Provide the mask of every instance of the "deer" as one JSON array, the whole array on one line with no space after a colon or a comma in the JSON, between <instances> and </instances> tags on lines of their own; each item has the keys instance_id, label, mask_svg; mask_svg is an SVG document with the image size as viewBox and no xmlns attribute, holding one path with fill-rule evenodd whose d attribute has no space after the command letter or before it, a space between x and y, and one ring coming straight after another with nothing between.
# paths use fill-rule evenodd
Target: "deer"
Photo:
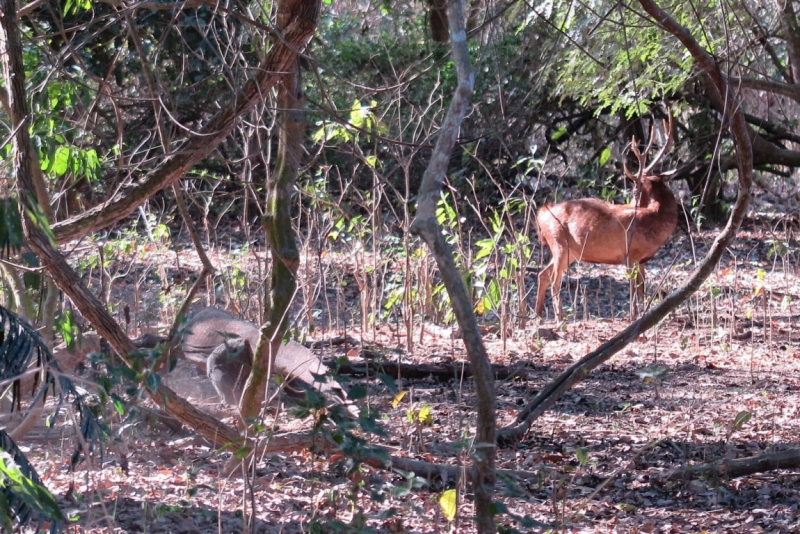
<instances>
[{"instance_id":1,"label":"deer","mask_svg":"<svg viewBox=\"0 0 800 534\"><path fill-rule=\"evenodd\" d=\"M552 260L539 272L535 313L542 318L547 287L551 289L554 310L558 320L564 319L559 291L564 273L573 262L625 265L628 270L631 290L630 314L633 321L638 314L637 299L644 303L645 263L653 257L671 235L677 225L677 202L663 175L650 173L661 159L670 145L672 130L672 116L664 123L666 140L652 162L647 165L647 155L652 147L655 136L653 130L644 153L640 152L635 135L630 146L639 164L638 172L634 175L629 170L625 161L623 167L626 177L633 181L633 204L627 205L614 204L595 198L576 199L540 208L537 213L537 224L540 243L550 248Z\"/></svg>"}]
</instances>

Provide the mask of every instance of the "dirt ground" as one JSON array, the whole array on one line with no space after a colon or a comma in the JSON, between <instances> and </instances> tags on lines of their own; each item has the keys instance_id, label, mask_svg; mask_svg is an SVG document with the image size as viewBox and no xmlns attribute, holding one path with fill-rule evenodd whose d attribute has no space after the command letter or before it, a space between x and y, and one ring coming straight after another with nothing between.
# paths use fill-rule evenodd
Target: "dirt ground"
<instances>
[{"instance_id":1,"label":"dirt ground","mask_svg":"<svg viewBox=\"0 0 800 534\"><path fill-rule=\"evenodd\" d=\"M797 469L764 472L738 478L666 479L667 473L687 465L747 457L798 446L800 431L800 292L793 249L775 255L774 232L747 226L702 291L573 389L538 420L517 447L499 449L496 466L522 474L498 479L495 498L506 506L497 523L524 532L538 532L560 523L566 532L800 532L800 473ZM73 520L68 531L87 533L124 532L181 533L242 532L246 518L256 532L473 532L471 495L454 479L419 480L394 470L364 467L345 476L346 459L303 449L259 458L253 476L220 476L229 454L187 431L177 433L139 421L115 428L116 440L71 473L65 468L74 443L67 433L40 434L23 445L46 485ZM534 320L525 330L512 329L505 340L488 324L484 340L493 363L515 367L514 377L496 382L498 428L512 424L517 411L554 376L627 325L627 283L618 267L579 266L573 269L563 299L575 316L561 325L546 319L543 332ZM447 446L467 442L474 432L474 393L470 379L398 379L397 389L408 393L401 399L378 378L345 377L349 384L367 385L368 397L357 402L378 410L385 436L366 435L366 439L388 448L395 455L436 463L467 466L470 452ZM339 348L322 356L345 355L356 361L366 352L409 364L465 360L464 348L451 327L416 324L414 352L407 352L402 322L379 323L361 333L353 320L347 332L366 345ZM713 234L694 240L677 235L647 270L652 289L670 290L690 274L688 259L701 257ZM191 368L182 368L171 379L178 392L221 417L230 414ZM450 524L444 517L438 498L448 487L458 489L458 517ZM298 420L284 411L269 420L277 433L311 427L310 419ZM323 339L342 334L341 329L318 326L310 338ZM429 408L429 423L408 415ZM794 238L783 233L776 242L794 245Z\"/></svg>"}]
</instances>

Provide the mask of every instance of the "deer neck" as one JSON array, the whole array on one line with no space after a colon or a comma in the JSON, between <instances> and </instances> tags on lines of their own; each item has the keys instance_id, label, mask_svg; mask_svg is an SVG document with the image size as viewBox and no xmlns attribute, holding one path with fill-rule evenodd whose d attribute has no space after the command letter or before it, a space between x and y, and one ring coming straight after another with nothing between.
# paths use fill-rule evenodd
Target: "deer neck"
<instances>
[{"instance_id":1,"label":"deer neck","mask_svg":"<svg viewBox=\"0 0 800 534\"><path fill-rule=\"evenodd\" d=\"M673 194L667 185L661 182L652 182L650 187L647 191L643 192L643 201L647 196L647 203L643 207L649 208L659 212L673 212L677 213L677 204Z\"/></svg>"}]
</instances>

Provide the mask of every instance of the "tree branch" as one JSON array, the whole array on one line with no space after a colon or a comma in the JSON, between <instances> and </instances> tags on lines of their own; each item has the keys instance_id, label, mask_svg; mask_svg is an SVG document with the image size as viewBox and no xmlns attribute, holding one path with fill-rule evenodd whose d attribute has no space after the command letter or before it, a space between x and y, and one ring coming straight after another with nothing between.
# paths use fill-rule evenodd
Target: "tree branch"
<instances>
[{"instance_id":1,"label":"tree branch","mask_svg":"<svg viewBox=\"0 0 800 534\"><path fill-rule=\"evenodd\" d=\"M731 85L747 89L765 91L789 97L800 104L800 85L786 83L775 80L731 77L730 80Z\"/></svg>"},{"instance_id":2,"label":"tree branch","mask_svg":"<svg viewBox=\"0 0 800 534\"><path fill-rule=\"evenodd\" d=\"M55 240L60 243L79 238L91 232L100 230L126 217L155 193L171 185L185 174L198 162L205 157L227 137L240 117L252 109L274 85L280 77L294 68L297 53L305 47L315 32L320 8L320 0L294 0L290 9L291 19L281 37L275 41L255 77L247 81L244 86L232 99L232 104L218 112L200 131L198 135L192 136L160 165L144 177L140 183L76 217L53 225Z\"/></svg>"}]
</instances>

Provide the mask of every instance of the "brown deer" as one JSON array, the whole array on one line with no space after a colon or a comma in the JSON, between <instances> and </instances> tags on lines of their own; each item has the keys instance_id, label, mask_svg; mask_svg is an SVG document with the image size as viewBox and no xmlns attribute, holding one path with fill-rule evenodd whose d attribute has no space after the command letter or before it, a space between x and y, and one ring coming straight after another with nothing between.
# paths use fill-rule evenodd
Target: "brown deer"
<instances>
[{"instance_id":1,"label":"brown deer","mask_svg":"<svg viewBox=\"0 0 800 534\"><path fill-rule=\"evenodd\" d=\"M542 317L546 290L550 286L555 314L560 320L563 316L559 292L563 274L574 261L593 263L626 265L630 271L631 295L631 318L635 318L638 313L636 297L644 303L644 263L651 259L672 233L677 223L677 204L673 193L660 175L649 174L652 169L664 155L671 141L672 117L664 123L666 138L664 145L650 164L646 165L647 154L652 146L655 135L652 131L649 144L643 155L639 150L634 136L631 147L639 163L638 174L632 175L624 163L625 175L634 182L634 205L617 205L593 198L573 200L542 207L537 214L539 241L550 248L552 255L550 263L539 273L535 313Z\"/></svg>"}]
</instances>

